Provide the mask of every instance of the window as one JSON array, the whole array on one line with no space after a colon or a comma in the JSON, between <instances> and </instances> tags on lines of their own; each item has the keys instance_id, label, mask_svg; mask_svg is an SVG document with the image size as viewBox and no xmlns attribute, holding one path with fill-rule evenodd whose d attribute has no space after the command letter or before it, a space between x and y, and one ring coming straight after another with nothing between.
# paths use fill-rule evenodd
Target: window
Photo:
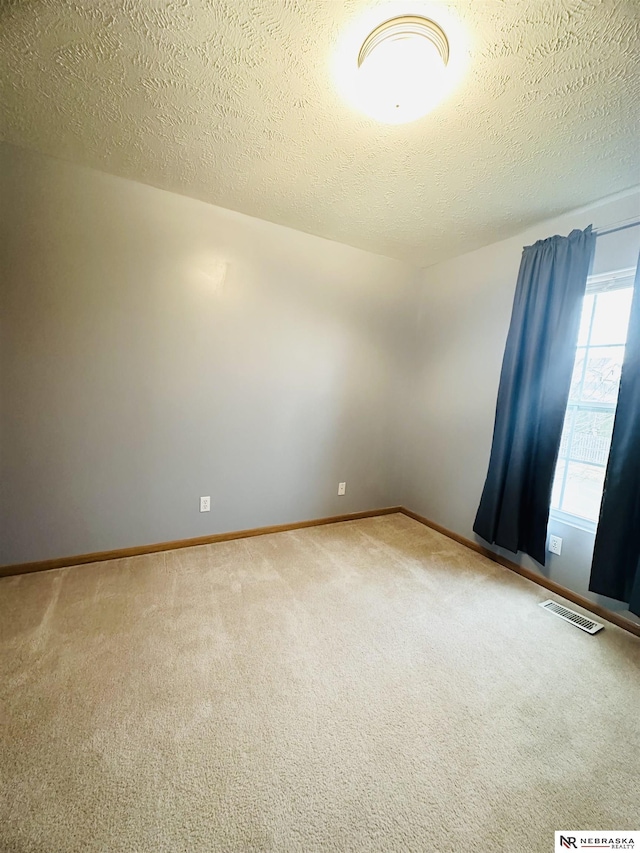
<instances>
[{"instance_id":1,"label":"window","mask_svg":"<svg viewBox=\"0 0 640 853\"><path fill-rule=\"evenodd\" d=\"M631 306L635 269L591 277L588 281L583 306L579 336L570 393L553 487L551 508L555 515L580 526L594 527L598 519L611 439Z\"/></svg>"}]
</instances>

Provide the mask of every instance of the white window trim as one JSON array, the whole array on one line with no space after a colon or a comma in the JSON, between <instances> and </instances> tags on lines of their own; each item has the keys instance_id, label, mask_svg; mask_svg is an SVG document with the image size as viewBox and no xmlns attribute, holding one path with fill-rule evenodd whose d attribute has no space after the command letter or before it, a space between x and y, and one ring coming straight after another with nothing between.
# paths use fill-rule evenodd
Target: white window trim
<instances>
[{"instance_id":1,"label":"white window trim","mask_svg":"<svg viewBox=\"0 0 640 853\"><path fill-rule=\"evenodd\" d=\"M630 287L633 287L635 277L636 269L632 267L610 272L589 276L586 285L585 295L597 292L603 292Z\"/></svg>"},{"instance_id":2,"label":"white window trim","mask_svg":"<svg viewBox=\"0 0 640 853\"><path fill-rule=\"evenodd\" d=\"M590 276L588 277L585 295L601 292L608 292L629 287L633 287L637 268L633 267ZM549 515L549 521L556 521L591 534L595 536L598 522L551 507ZM613 406L614 413L618 406Z\"/></svg>"},{"instance_id":3,"label":"white window trim","mask_svg":"<svg viewBox=\"0 0 640 853\"><path fill-rule=\"evenodd\" d=\"M589 519L578 516L559 509L551 509L549 516L550 522L555 521L575 528L591 534L595 536L597 528L597 523Z\"/></svg>"}]
</instances>

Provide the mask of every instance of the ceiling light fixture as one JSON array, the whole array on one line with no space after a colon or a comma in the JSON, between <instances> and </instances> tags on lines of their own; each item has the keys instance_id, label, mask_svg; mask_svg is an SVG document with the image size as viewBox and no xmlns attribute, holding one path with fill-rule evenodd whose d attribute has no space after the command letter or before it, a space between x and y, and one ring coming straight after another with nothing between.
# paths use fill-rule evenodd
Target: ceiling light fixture
<instances>
[{"instance_id":1,"label":"ceiling light fixture","mask_svg":"<svg viewBox=\"0 0 640 853\"><path fill-rule=\"evenodd\" d=\"M429 112L443 96L446 85L445 75L449 56L449 44L446 34L434 21L422 16L408 15L389 19L374 29L363 42L357 58L357 99L361 110L380 121L392 124L411 122Z\"/></svg>"}]
</instances>

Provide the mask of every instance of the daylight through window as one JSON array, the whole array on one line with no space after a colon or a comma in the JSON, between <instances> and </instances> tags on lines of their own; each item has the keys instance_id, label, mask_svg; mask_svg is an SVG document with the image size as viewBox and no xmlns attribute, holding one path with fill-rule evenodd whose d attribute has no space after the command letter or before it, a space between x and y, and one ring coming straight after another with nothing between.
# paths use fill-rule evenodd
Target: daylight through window
<instances>
[{"instance_id":1,"label":"daylight through window","mask_svg":"<svg viewBox=\"0 0 640 853\"><path fill-rule=\"evenodd\" d=\"M566 413L552 496L552 509L591 522L597 522L611 440L633 292L634 269L596 276L589 279L585 296L569 400Z\"/></svg>"}]
</instances>

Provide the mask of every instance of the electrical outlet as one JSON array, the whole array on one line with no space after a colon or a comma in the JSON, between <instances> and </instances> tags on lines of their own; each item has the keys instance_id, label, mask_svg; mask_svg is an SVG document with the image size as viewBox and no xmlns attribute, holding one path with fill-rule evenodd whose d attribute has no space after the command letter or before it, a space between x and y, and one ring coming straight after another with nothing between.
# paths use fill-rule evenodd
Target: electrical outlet
<instances>
[{"instance_id":1,"label":"electrical outlet","mask_svg":"<svg viewBox=\"0 0 640 853\"><path fill-rule=\"evenodd\" d=\"M210 512L210 496L200 497L200 512Z\"/></svg>"},{"instance_id":2,"label":"electrical outlet","mask_svg":"<svg viewBox=\"0 0 640 853\"><path fill-rule=\"evenodd\" d=\"M341 496L345 495L346 491L346 482L343 482L338 484L338 495Z\"/></svg>"},{"instance_id":3,"label":"electrical outlet","mask_svg":"<svg viewBox=\"0 0 640 853\"><path fill-rule=\"evenodd\" d=\"M549 542L548 550L552 553L557 555L561 555L562 545L562 538L554 535L550 535Z\"/></svg>"}]
</instances>

